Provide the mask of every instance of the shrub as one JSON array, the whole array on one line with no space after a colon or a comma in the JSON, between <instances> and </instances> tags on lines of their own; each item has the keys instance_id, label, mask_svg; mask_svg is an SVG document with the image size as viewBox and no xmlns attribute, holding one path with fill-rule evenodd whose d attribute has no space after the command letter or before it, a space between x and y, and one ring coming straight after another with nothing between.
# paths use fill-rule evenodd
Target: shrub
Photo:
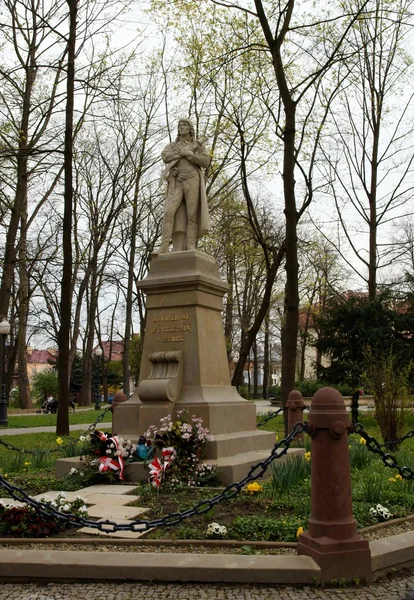
<instances>
[{"instance_id":1,"label":"shrub","mask_svg":"<svg viewBox=\"0 0 414 600\"><path fill-rule=\"evenodd\" d=\"M402 368L398 366L396 358L391 351L387 356L375 355L371 348L367 347L364 353L365 365L365 371L363 375L364 384L370 389L375 401L375 414L384 442L388 443L390 450L398 448L397 439L403 435L407 418L406 408L408 404L408 380L412 367L412 362ZM389 444L395 440L395 444Z\"/></svg>"},{"instance_id":2,"label":"shrub","mask_svg":"<svg viewBox=\"0 0 414 600\"><path fill-rule=\"evenodd\" d=\"M0 504L0 535L7 537L47 537L59 533L69 526L65 521L57 517L46 515L30 506L16 507L6 507ZM87 511L83 500L80 496L73 502L67 502L63 493L53 500L45 496L41 501L61 511L85 517L87 516Z\"/></svg>"}]
</instances>

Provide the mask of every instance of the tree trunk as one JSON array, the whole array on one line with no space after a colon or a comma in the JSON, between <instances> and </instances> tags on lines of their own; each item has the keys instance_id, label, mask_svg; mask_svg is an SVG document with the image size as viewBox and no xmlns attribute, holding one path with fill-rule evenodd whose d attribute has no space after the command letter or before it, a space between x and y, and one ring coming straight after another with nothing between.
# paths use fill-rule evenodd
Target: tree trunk
<instances>
[{"instance_id":1,"label":"tree trunk","mask_svg":"<svg viewBox=\"0 0 414 600\"><path fill-rule=\"evenodd\" d=\"M27 325L29 301L29 288L27 270L27 196L22 207L21 222L21 234L19 248L19 297L18 320L17 349L18 378L19 396L20 404L21 408L32 408L30 392L29 380L27 372L26 341Z\"/></svg>"},{"instance_id":2,"label":"tree trunk","mask_svg":"<svg viewBox=\"0 0 414 600\"><path fill-rule=\"evenodd\" d=\"M269 374L269 323L269 311L266 315L264 322L265 324L264 351L263 376L262 395L263 399L268 399Z\"/></svg>"},{"instance_id":3,"label":"tree trunk","mask_svg":"<svg viewBox=\"0 0 414 600\"><path fill-rule=\"evenodd\" d=\"M82 382L79 404L82 406L90 406L92 401L91 390L93 357L92 355L95 330L94 325L96 316L98 301L97 268L96 261L94 260L92 269L91 286L91 297L87 317L87 324L88 322L86 345L83 359Z\"/></svg>"},{"instance_id":4,"label":"tree trunk","mask_svg":"<svg viewBox=\"0 0 414 600\"><path fill-rule=\"evenodd\" d=\"M257 344L256 339L252 346L253 352L253 398L256 399L258 398L258 359Z\"/></svg>"},{"instance_id":5,"label":"tree trunk","mask_svg":"<svg viewBox=\"0 0 414 600\"><path fill-rule=\"evenodd\" d=\"M59 353L58 368L58 407L56 435L69 435L69 419L68 404L70 361L70 330L72 299L72 226L73 198L73 134L74 100L75 54L77 6L77 0L67 0L69 11L69 27L66 102L64 153L64 205L63 228L63 265L61 289L60 312L61 320L58 338Z\"/></svg>"}]
</instances>

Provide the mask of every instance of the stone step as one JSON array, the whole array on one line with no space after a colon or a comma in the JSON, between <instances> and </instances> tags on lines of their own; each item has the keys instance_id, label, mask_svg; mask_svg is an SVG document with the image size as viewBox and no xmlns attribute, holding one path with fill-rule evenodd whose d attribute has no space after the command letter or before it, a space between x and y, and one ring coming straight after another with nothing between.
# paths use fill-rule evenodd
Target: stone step
<instances>
[{"instance_id":1,"label":"stone step","mask_svg":"<svg viewBox=\"0 0 414 600\"><path fill-rule=\"evenodd\" d=\"M88 507L88 513L89 517L113 520L118 519L131 519L140 518L142 514L146 513L150 509L139 507L117 506L102 504L97 504Z\"/></svg>"},{"instance_id":2,"label":"stone step","mask_svg":"<svg viewBox=\"0 0 414 600\"><path fill-rule=\"evenodd\" d=\"M208 442L205 457L207 459L215 460L224 457L257 451L266 451L270 452L274 445L275 441L275 436L274 432L270 432L258 430L248 430L246 431L240 431L233 433L229 433L217 434L213 436L213 440Z\"/></svg>"},{"instance_id":3,"label":"stone step","mask_svg":"<svg viewBox=\"0 0 414 600\"><path fill-rule=\"evenodd\" d=\"M225 485L240 481L249 473L251 467L266 460L270 455L270 450L268 451L252 452L248 452L234 456L222 457L211 462L216 465L219 473L221 482ZM287 454L275 460L280 461L288 460L296 456L304 455L305 451L303 448L290 448ZM270 466L263 477L267 477L271 475ZM203 462L209 462L206 458Z\"/></svg>"},{"instance_id":4,"label":"stone step","mask_svg":"<svg viewBox=\"0 0 414 600\"><path fill-rule=\"evenodd\" d=\"M98 493L88 495L90 494L85 495L85 503L89 505L93 505L102 504L119 507L128 505L139 500L139 496L131 495L121 495L109 494Z\"/></svg>"},{"instance_id":5,"label":"stone step","mask_svg":"<svg viewBox=\"0 0 414 600\"><path fill-rule=\"evenodd\" d=\"M98 493L103 494L114 494L116 495L129 494L138 488L136 485L115 485L97 484L81 489L76 492L83 497Z\"/></svg>"}]
</instances>

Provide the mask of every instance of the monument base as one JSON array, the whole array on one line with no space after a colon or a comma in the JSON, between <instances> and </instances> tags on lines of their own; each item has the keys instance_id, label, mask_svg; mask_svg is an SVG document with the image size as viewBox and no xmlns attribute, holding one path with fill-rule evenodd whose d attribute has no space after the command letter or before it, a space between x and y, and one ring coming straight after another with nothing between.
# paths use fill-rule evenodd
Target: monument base
<instances>
[{"instance_id":1,"label":"monument base","mask_svg":"<svg viewBox=\"0 0 414 600\"><path fill-rule=\"evenodd\" d=\"M308 531L299 536L297 551L299 555L307 555L314 559L321 569L319 580L322 582L330 582L334 579L349 582L359 579L369 582L373 580L371 557L369 546L369 542L357 534L347 540L337 540L329 537L311 538Z\"/></svg>"},{"instance_id":2,"label":"monument base","mask_svg":"<svg viewBox=\"0 0 414 600\"><path fill-rule=\"evenodd\" d=\"M231 384L222 320L223 296L230 288L221 278L214 258L196 250L153 255L148 276L138 285L146 294L146 323L138 388L131 399L115 407L113 421L113 432L135 442L152 425L159 426L161 418L170 415L173 421L178 420L179 411L185 411L189 420L193 415L201 419L214 439L208 443L205 459L217 465L224 482L231 483L232 477L245 476L252 465L268 457L274 444L274 433L257 430L256 405L242 398Z\"/></svg>"}]
</instances>

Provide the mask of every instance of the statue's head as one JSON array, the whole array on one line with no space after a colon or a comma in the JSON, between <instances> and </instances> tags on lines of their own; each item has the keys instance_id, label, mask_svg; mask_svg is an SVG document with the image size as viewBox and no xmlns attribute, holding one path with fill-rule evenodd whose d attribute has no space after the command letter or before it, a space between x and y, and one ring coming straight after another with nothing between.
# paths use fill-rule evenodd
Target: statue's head
<instances>
[{"instance_id":1,"label":"statue's head","mask_svg":"<svg viewBox=\"0 0 414 600\"><path fill-rule=\"evenodd\" d=\"M180 126L181 125L187 126L189 130L190 141L194 141L195 137L195 130L193 125L190 119L185 118L181 118L178 123L178 134L176 140L176 141L180 141L181 137Z\"/></svg>"}]
</instances>

